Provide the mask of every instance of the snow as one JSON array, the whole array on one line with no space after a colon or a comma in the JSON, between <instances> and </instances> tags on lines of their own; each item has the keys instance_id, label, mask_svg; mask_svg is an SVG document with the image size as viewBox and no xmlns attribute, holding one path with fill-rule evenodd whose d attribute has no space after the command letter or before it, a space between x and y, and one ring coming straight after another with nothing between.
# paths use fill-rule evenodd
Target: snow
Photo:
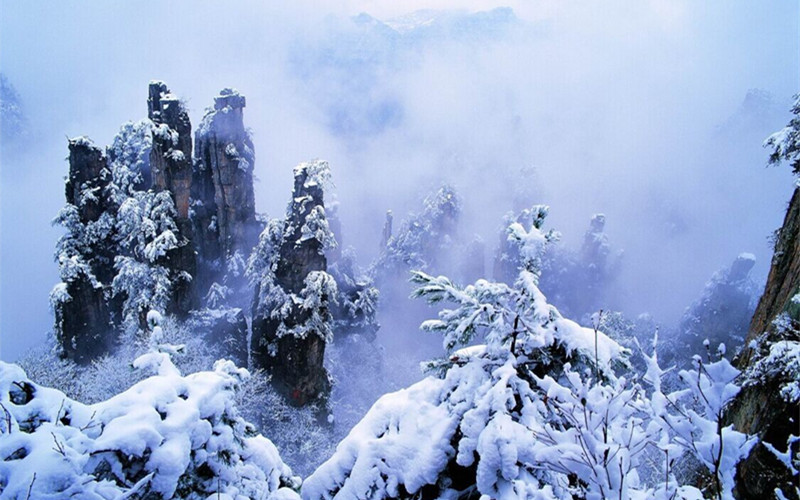
<instances>
[{"instance_id":1,"label":"snow","mask_svg":"<svg viewBox=\"0 0 800 500\"><path fill-rule=\"evenodd\" d=\"M116 499L133 497L136 492L149 492L170 499L182 488L181 497L191 494L191 498L268 498L293 499L300 482L280 459L277 451L270 441L254 433L251 426L238 417L233 401L234 390L248 374L228 361L219 361L212 372L200 372L183 378L164 352L153 352L136 360L134 365L145 369L156 368L160 374L146 379L111 399L89 406L71 400L58 391L33 384L18 366L0 363L0 454L0 487L3 498L59 498Z\"/></svg>"},{"instance_id":2,"label":"snow","mask_svg":"<svg viewBox=\"0 0 800 500\"><path fill-rule=\"evenodd\" d=\"M308 499L329 498L333 495L342 499L378 498L398 496L400 487L412 495L426 484L432 483L454 453L449 443L455 431L457 420L444 407L438 404L445 385L443 380L429 378L405 390L384 396L378 400L367 415L338 446L335 455L303 483L302 497Z\"/></svg>"},{"instance_id":3,"label":"snow","mask_svg":"<svg viewBox=\"0 0 800 500\"><path fill-rule=\"evenodd\" d=\"M166 155L166 157L174 162L180 162L185 161L185 155L182 150L174 149L170 149Z\"/></svg>"},{"instance_id":4,"label":"snow","mask_svg":"<svg viewBox=\"0 0 800 500\"><path fill-rule=\"evenodd\" d=\"M322 160L316 159L311 161L301 163L294 167L293 173L295 178L302 176L304 177L304 182L303 186L307 189L318 185L324 189L330 186L332 182L330 168L328 162Z\"/></svg>"},{"instance_id":5,"label":"snow","mask_svg":"<svg viewBox=\"0 0 800 500\"><path fill-rule=\"evenodd\" d=\"M301 493L304 499L331 499L392 498L422 496L434 498L458 498L466 491L482 498L515 498L570 499L577 495L588 499L625 498L636 500L678 498L698 500L704 497L695 487L679 485L669 467L658 476L668 481L649 485L638 474L653 461L652 447L676 457L685 451L697 453L699 460L718 472L724 489L722 498L730 499L736 462L749 451L754 439L717 423L723 409L739 390L732 382L739 373L725 360L706 365L694 375L683 373L688 388L665 396L660 389L661 370L654 356L648 358L648 376L654 380L652 397L635 381L618 376L602 384L565 364L562 375L535 376L536 361L489 351L483 344L456 350L450 360L457 359L440 378L429 377L403 390L381 397L337 448L335 454L306 480ZM688 401L703 394L706 403ZM576 491L575 477L583 483Z\"/></svg>"},{"instance_id":6,"label":"snow","mask_svg":"<svg viewBox=\"0 0 800 500\"><path fill-rule=\"evenodd\" d=\"M77 146L93 148L97 147L93 141L89 137L85 136L80 136L69 139L69 143Z\"/></svg>"},{"instance_id":7,"label":"snow","mask_svg":"<svg viewBox=\"0 0 800 500\"><path fill-rule=\"evenodd\" d=\"M149 261L153 262L166 255L168 251L177 248L178 242L176 235L171 230L166 230L155 237L152 241L145 245L144 254Z\"/></svg>"},{"instance_id":8,"label":"snow","mask_svg":"<svg viewBox=\"0 0 800 500\"><path fill-rule=\"evenodd\" d=\"M597 347L598 363L600 367L606 370L610 370L613 362L621 360L628 354L626 349L614 341L603 332L597 331L595 337L595 330L583 327L572 321L564 318L557 318L554 327L559 333L559 340L565 347L568 354L577 351L587 358L594 359L595 347Z\"/></svg>"},{"instance_id":9,"label":"snow","mask_svg":"<svg viewBox=\"0 0 800 500\"><path fill-rule=\"evenodd\" d=\"M745 375L744 385L760 385L771 379L776 379L781 381L780 395L789 403L797 403L800 399L800 342L788 340L773 342L765 356L758 356ZM750 347L754 349L758 347L757 344Z\"/></svg>"},{"instance_id":10,"label":"snow","mask_svg":"<svg viewBox=\"0 0 800 500\"><path fill-rule=\"evenodd\" d=\"M322 243L319 252L336 248L337 244L333 232L330 230L324 207L317 205L310 212L306 217L301 228L301 235L299 239L296 243L299 244L308 240L316 240Z\"/></svg>"},{"instance_id":11,"label":"snow","mask_svg":"<svg viewBox=\"0 0 800 500\"><path fill-rule=\"evenodd\" d=\"M72 298L68 292L66 283L60 282L54 286L50 293L50 299L51 307L55 310L58 304L70 301Z\"/></svg>"},{"instance_id":12,"label":"snow","mask_svg":"<svg viewBox=\"0 0 800 500\"><path fill-rule=\"evenodd\" d=\"M289 329L284 322L280 324L276 333L278 337L290 335L299 338L304 338L310 334L318 335L327 342L331 342L333 338L332 322L329 310L328 303L336 301L337 291L337 284L331 275L324 271L311 271L304 280L304 287L299 294L289 293L284 296L282 303L278 303L278 307L273 313L273 317L277 317L274 312L278 312L278 317L283 318L285 314L290 312L289 304L293 304L305 312L298 317L306 318Z\"/></svg>"}]
</instances>

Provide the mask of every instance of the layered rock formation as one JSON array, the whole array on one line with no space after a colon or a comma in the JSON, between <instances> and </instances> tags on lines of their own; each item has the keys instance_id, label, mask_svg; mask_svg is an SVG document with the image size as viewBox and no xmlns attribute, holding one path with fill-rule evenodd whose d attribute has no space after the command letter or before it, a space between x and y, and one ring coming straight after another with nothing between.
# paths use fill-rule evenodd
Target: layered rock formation
<instances>
[{"instance_id":1,"label":"layered rock formation","mask_svg":"<svg viewBox=\"0 0 800 500\"><path fill-rule=\"evenodd\" d=\"M303 405L320 397L325 398L330 389L328 375L323 365L326 343L332 340L330 305L337 293L335 281L327 272L325 249L336 244L325 217L323 187L330 175L327 163L316 161L299 165L294 171L294 189L285 221L272 221L262 235L256 255L259 261L254 271L260 277L254 300L252 328L252 352L254 364L269 371L275 386L293 405Z\"/></svg>"},{"instance_id":2,"label":"layered rock formation","mask_svg":"<svg viewBox=\"0 0 800 500\"><path fill-rule=\"evenodd\" d=\"M776 453L785 454L789 457L800 455L800 442L790 443L790 436L800 436L800 406L797 395L784 389L798 382L791 368L791 357L783 357L782 353L800 352L800 308L794 299L800 291L800 189L795 189L782 227L778 232L772 264L763 295L757 305L745 343L745 347L737 360L738 366L744 373L743 387L727 417L739 431L757 435L759 440L748 457L738 464L735 496L741 500L754 500L776 498L776 488L780 489L785 498L797 499L798 477Z\"/></svg>"},{"instance_id":3,"label":"layered rock formation","mask_svg":"<svg viewBox=\"0 0 800 500\"><path fill-rule=\"evenodd\" d=\"M243 277L236 272L227 272L226 263L234 259L244 262L257 241L261 226L256 220L253 184L254 150L250 136L243 123L243 109L246 103L245 97L232 89L224 89L214 100L214 107L208 109L196 134L196 158L193 171L192 208L199 264L197 282L202 294L212 283L226 281L236 289L242 285Z\"/></svg>"},{"instance_id":4,"label":"layered rock formation","mask_svg":"<svg viewBox=\"0 0 800 500\"><path fill-rule=\"evenodd\" d=\"M800 188L795 188L782 226L776 235L772 264L764 292L756 308L745 343L745 348L738 357L738 366L744 373L743 386L727 416L739 431L757 435L759 440L747 458L738 464L735 496L740 499L800 498L799 483L800 442L796 436L800 436ZM794 115L786 127L770 136L764 144L771 149L770 163L788 162L796 175L800 174L800 95L796 95L792 111Z\"/></svg>"},{"instance_id":5,"label":"layered rock formation","mask_svg":"<svg viewBox=\"0 0 800 500\"><path fill-rule=\"evenodd\" d=\"M50 295L55 315L55 332L64 356L81 363L85 363L109 350L113 343L111 312L107 303L108 289L114 274L114 245L112 239L112 222L109 218L116 208L108 197L106 190L111 180L106 154L85 137L69 140L69 174L65 189L67 204L56 220L69 230L58 242L56 253L62 281Z\"/></svg>"},{"instance_id":6,"label":"layered rock formation","mask_svg":"<svg viewBox=\"0 0 800 500\"><path fill-rule=\"evenodd\" d=\"M110 349L119 331L129 324L146 329L145 318L149 308L158 302L160 312L186 315L195 305L191 278L195 273L195 255L192 243L192 229L189 217L189 199L191 187L191 125L185 108L163 82L150 82L147 120L123 126L108 155L88 139L82 137L70 141L70 170L65 192L67 204L55 220L68 231L58 244L56 253L62 281L54 290L51 297L56 317L55 330L64 356L86 363Z\"/></svg>"},{"instance_id":7,"label":"layered rock formation","mask_svg":"<svg viewBox=\"0 0 800 500\"><path fill-rule=\"evenodd\" d=\"M155 125L150 161L153 188L157 191L168 190L172 193L179 219L189 219L189 201L192 179L192 150L191 125L188 114L182 102L172 93L164 82L154 81L149 84L148 117Z\"/></svg>"},{"instance_id":8,"label":"layered rock formation","mask_svg":"<svg viewBox=\"0 0 800 500\"><path fill-rule=\"evenodd\" d=\"M192 183L192 144L190 119L183 103L172 93L164 82L152 81L149 85L148 108L148 117L153 123L153 138L150 156L151 181L149 186L155 191L170 191L177 213L176 223L179 231L178 247L170 251L167 256L167 266L176 271L179 276L184 272L189 276L196 275L196 263L195 254L192 244L192 225L190 221L189 206ZM194 307L196 301L192 280L179 278L178 282L174 283L174 290L171 313L185 314Z\"/></svg>"}]
</instances>

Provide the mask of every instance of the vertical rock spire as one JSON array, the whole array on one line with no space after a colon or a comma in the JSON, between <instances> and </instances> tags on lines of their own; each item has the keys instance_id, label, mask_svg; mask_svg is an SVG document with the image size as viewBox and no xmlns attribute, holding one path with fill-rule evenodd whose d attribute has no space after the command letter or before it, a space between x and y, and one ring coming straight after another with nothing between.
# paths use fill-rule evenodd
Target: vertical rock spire
<instances>
[{"instance_id":1,"label":"vertical rock spire","mask_svg":"<svg viewBox=\"0 0 800 500\"><path fill-rule=\"evenodd\" d=\"M148 117L153 123L153 138L150 156L151 182L150 188L157 192L162 191L170 191L177 213L176 224L178 228L179 245L167 255L168 267L178 272L178 275L191 276L196 275L196 260L193 246L192 226L189 215L189 203L192 186L192 150L191 123L185 106L163 81L151 81L149 85L148 100ZM184 314L194 307L195 299L195 291L190 279L182 279L174 285L174 294L171 308L173 312Z\"/></svg>"},{"instance_id":2,"label":"vertical rock spire","mask_svg":"<svg viewBox=\"0 0 800 500\"><path fill-rule=\"evenodd\" d=\"M250 135L243 124L243 109L246 104L245 98L234 89L223 89L214 100L214 106L208 109L195 135L196 149L193 176L192 206L197 248L200 265L198 276L198 284L204 291L214 282L222 279L230 259L245 259L257 241L261 226L256 220L253 182L254 150ZM239 277L227 276L230 280Z\"/></svg>"},{"instance_id":3,"label":"vertical rock spire","mask_svg":"<svg viewBox=\"0 0 800 500\"><path fill-rule=\"evenodd\" d=\"M62 281L51 292L51 301L55 315L55 332L63 355L80 363L86 363L108 351L113 343L111 314L106 299L107 292L114 275L114 249L112 239L113 213L117 210L107 195L106 189L111 180L106 154L91 141L83 136L69 141L69 174L65 189L66 205L55 220L68 231L57 243L56 256Z\"/></svg>"},{"instance_id":4,"label":"vertical rock spire","mask_svg":"<svg viewBox=\"0 0 800 500\"><path fill-rule=\"evenodd\" d=\"M168 190L172 193L179 219L188 219L189 200L192 180L192 150L191 125L188 114L182 102L172 93L164 82L154 81L149 84L148 109L148 117L154 124L154 135L150 161L152 172L152 185L157 191Z\"/></svg>"},{"instance_id":5,"label":"vertical rock spire","mask_svg":"<svg viewBox=\"0 0 800 500\"><path fill-rule=\"evenodd\" d=\"M332 340L332 320L330 308L337 294L337 287L333 278L327 272L326 250L336 244L325 214L323 188L330 175L327 162L315 161L298 165L294 171L294 189L285 221L273 220L262 235L250 269L257 281L253 312L252 340L253 360L256 366L269 369L274 385L295 405L303 405L318 398L325 398L330 389L328 375L323 363L326 344Z\"/></svg>"}]
</instances>

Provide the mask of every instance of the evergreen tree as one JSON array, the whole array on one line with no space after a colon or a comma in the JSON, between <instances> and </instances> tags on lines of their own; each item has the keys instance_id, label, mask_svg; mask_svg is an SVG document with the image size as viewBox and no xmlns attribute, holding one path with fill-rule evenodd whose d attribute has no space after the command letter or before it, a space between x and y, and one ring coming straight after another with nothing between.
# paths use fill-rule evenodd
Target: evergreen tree
<instances>
[{"instance_id":1,"label":"evergreen tree","mask_svg":"<svg viewBox=\"0 0 800 500\"><path fill-rule=\"evenodd\" d=\"M771 149L769 160L770 164L778 164L784 161L788 162L791 166L794 173L800 175L800 94L797 94L792 109L793 116L787 126L771 135L765 141L764 146Z\"/></svg>"},{"instance_id":2,"label":"evergreen tree","mask_svg":"<svg viewBox=\"0 0 800 500\"><path fill-rule=\"evenodd\" d=\"M438 373L402 391L382 397L337 448L337 453L304 482L303 498L534 498L544 500L572 500L576 498L677 499L701 499L699 489L677 483L670 459L689 451L709 470L715 498L731 498L734 464L749 450L753 440L721 424L722 413L738 390L732 380L739 374L726 360L706 364L697 359L694 371L681 371L687 388L671 394L663 394L660 383L663 373L655 356L646 357L648 391L635 379L617 377L614 367L626 363L627 351L596 328L585 328L561 316L537 288L542 256L549 239L538 224L511 223L508 238L516 244L521 263L514 285L480 280L466 287L455 286L447 277L415 273L416 295L433 303L453 304L439 312L438 319L425 322L421 328L442 333L447 356L428 365ZM647 465L656 462L657 474L647 475Z\"/></svg>"}]
</instances>

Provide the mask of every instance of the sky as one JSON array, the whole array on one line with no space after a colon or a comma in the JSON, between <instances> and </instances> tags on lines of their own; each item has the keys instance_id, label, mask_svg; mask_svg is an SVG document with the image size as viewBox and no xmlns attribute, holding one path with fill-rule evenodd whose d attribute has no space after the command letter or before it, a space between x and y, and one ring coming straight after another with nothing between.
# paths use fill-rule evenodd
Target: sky
<instances>
[{"instance_id":1,"label":"sky","mask_svg":"<svg viewBox=\"0 0 800 500\"><path fill-rule=\"evenodd\" d=\"M606 213L608 238L615 249L625 249L621 303L629 313L649 312L671 322L698 296L711 274L745 251L757 255L756 277L763 283L771 254L768 237L780 224L794 183L788 167L767 168L763 139L788 121L791 96L800 90L800 3L788 1L597 1L413 1L268 2L3 2L0 11L0 70L20 92L28 122L28 134L15 144L0 144L0 359L13 360L46 337L53 321L46 296L59 278L51 256L60 231L49 224L63 204L68 137L87 135L100 145L110 144L122 123L146 117L147 82L159 78L186 101L195 126L220 88L235 87L248 98L244 121L252 130L256 153L256 210L280 217L290 196L292 166L314 157L330 160L347 244L355 247L364 266L376 255L385 210L392 209L398 222L443 181L453 184L465 200L463 231L482 236L491 252L503 217L515 197L551 206L547 226L561 231L565 245L578 245L593 213ZM428 21L444 29L408 29Z\"/></svg>"}]
</instances>

